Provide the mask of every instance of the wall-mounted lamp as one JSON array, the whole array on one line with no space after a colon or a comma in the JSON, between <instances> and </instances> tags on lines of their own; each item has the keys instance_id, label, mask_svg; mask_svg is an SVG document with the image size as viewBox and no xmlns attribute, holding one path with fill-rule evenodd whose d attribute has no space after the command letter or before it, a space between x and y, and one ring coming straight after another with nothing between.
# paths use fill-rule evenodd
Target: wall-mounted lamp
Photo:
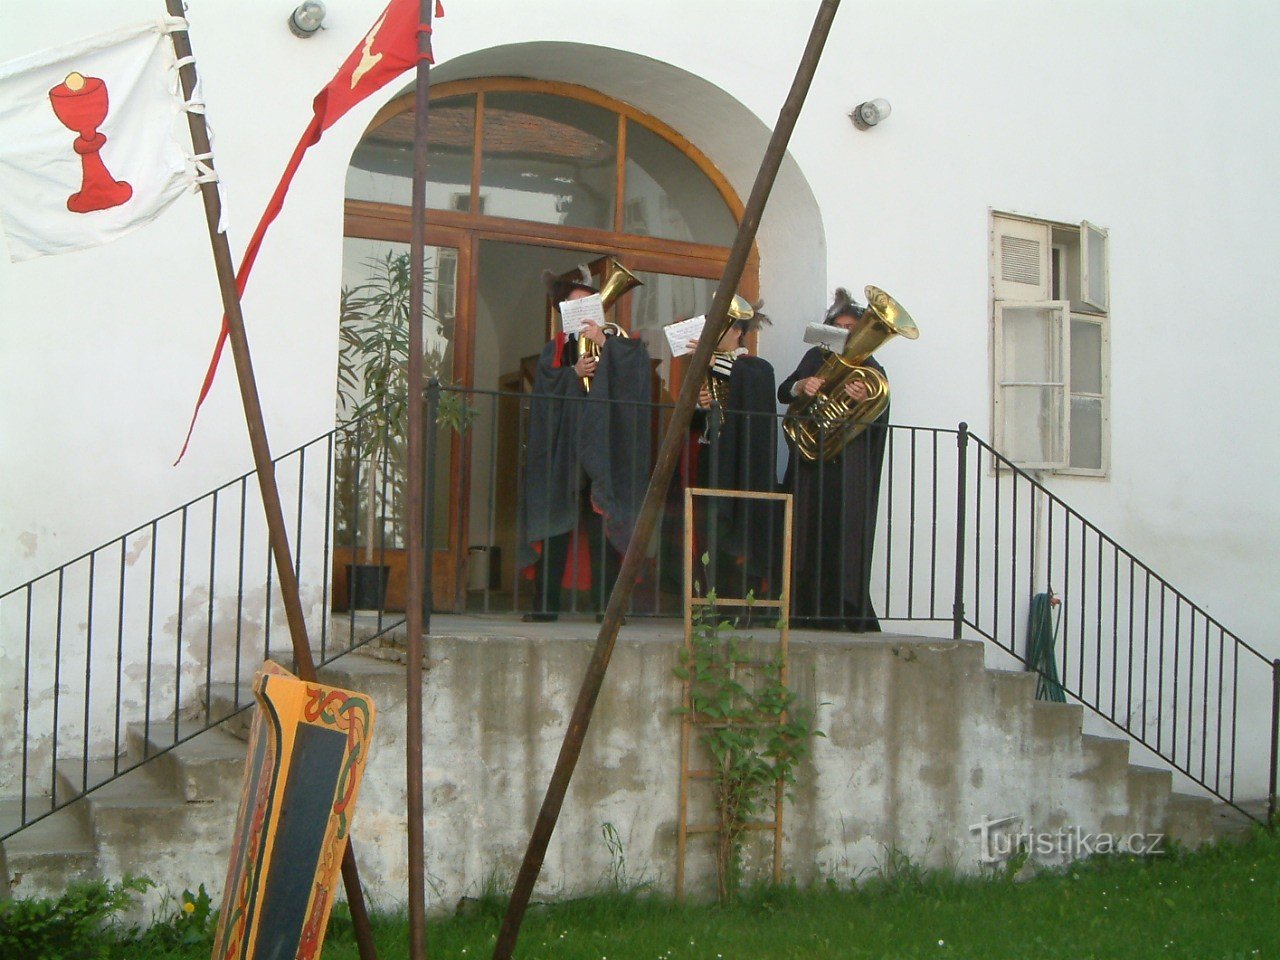
<instances>
[{"instance_id":1,"label":"wall-mounted lamp","mask_svg":"<svg viewBox=\"0 0 1280 960\"><path fill-rule=\"evenodd\" d=\"M319 0L306 0L294 9L287 21L290 30L297 37L305 39L313 36L321 29L326 10L323 2Z\"/></svg>"},{"instance_id":2,"label":"wall-mounted lamp","mask_svg":"<svg viewBox=\"0 0 1280 960\"><path fill-rule=\"evenodd\" d=\"M888 101L882 98L877 98L859 104L849 115L855 127L861 130L869 129L884 120L891 113L891 106Z\"/></svg>"}]
</instances>

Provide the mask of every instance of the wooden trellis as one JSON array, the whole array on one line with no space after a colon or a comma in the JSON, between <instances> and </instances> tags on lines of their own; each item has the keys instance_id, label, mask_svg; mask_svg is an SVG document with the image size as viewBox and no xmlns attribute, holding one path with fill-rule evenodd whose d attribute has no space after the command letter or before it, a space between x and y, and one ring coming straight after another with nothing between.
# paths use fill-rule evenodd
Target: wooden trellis
<instances>
[{"instance_id":1,"label":"wooden trellis","mask_svg":"<svg viewBox=\"0 0 1280 960\"><path fill-rule=\"evenodd\" d=\"M692 654L694 609L713 604L730 606L748 604L747 598L695 596L694 497L734 498L783 501L782 560L780 567L780 589L776 598L751 598L752 609L777 610L776 630L781 668L780 677L783 686L788 682L788 648L791 571L792 496L787 494L691 487L685 493L684 528L685 537L684 600L685 651ZM690 748L695 728L725 724L692 714L691 707L693 675L683 680L680 755L679 806L675 894L683 900L687 843L690 835L717 835L720 829L718 804L716 822L691 825L688 821L689 790L691 782L714 783L718 772L713 769L690 769ZM749 831L773 831L773 880L781 882L784 784L780 778L775 785L773 819L765 821L754 821L744 826ZM740 665L748 669L761 666L768 661L752 660ZM778 718L779 723L787 722L785 713ZM733 663L730 670L736 670L739 664Z\"/></svg>"}]
</instances>

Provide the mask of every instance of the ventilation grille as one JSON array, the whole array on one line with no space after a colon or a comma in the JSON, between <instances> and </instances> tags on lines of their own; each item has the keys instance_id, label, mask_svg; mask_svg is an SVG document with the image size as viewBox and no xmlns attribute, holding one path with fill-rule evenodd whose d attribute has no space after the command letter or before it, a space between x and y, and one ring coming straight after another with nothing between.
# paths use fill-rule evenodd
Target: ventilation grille
<instances>
[{"instance_id":1,"label":"ventilation grille","mask_svg":"<svg viewBox=\"0 0 1280 960\"><path fill-rule=\"evenodd\" d=\"M1001 280L1036 285L1041 284L1040 261L1040 243L1035 240L1005 235L1001 237Z\"/></svg>"}]
</instances>

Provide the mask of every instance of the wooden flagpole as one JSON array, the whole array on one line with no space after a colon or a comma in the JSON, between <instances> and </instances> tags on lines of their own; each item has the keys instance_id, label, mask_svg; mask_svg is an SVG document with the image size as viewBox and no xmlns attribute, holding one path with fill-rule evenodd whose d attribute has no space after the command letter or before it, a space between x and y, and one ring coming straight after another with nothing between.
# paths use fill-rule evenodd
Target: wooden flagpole
<instances>
[{"instance_id":1,"label":"wooden flagpole","mask_svg":"<svg viewBox=\"0 0 1280 960\"><path fill-rule=\"evenodd\" d=\"M492 953L494 960L510 960L528 903L575 767L640 565L654 532L681 449L685 441L700 385L704 380L732 298L735 293L768 198L820 57L840 0L823 0L810 34L809 40L765 153L699 342L692 356L672 416L664 436L637 522L608 602L591 660L581 688Z\"/></svg>"},{"instance_id":2,"label":"wooden flagpole","mask_svg":"<svg viewBox=\"0 0 1280 960\"><path fill-rule=\"evenodd\" d=\"M432 16L434 0L420 0L417 64L415 82L415 114L411 202L410 277L407 384L408 411L406 524L407 528L406 641L406 771L407 807L409 947L410 960L426 960L424 807L423 798L422 664L423 602L425 576L429 576L429 558L424 555L424 477L423 348L425 218Z\"/></svg>"},{"instance_id":3,"label":"wooden flagpole","mask_svg":"<svg viewBox=\"0 0 1280 960\"><path fill-rule=\"evenodd\" d=\"M200 186L226 320L268 531L268 536L290 633L297 675L304 680L317 680L283 513L238 294L233 261L227 236L219 231L221 200L215 179L205 179ZM376 960L377 956L361 888L352 843L348 842L341 868L361 960ZM184 100L190 102L196 88L197 78L189 35L186 27L172 31L171 36L177 58L181 62L180 79ZM201 161L211 172L214 168L208 130L203 114L189 109L187 115L195 155L206 157ZM186 21L183 0L165 0L169 17Z\"/></svg>"}]
</instances>

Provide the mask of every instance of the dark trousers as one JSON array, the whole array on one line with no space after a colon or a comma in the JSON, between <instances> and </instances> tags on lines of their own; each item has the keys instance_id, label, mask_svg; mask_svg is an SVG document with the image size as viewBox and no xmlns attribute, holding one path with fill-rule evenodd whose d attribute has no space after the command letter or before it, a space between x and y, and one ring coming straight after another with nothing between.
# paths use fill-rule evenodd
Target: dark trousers
<instances>
[{"instance_id":1,"label":"dark trousers","mask_svg":"<svg viewBox=\"0 0 1280 960\"><path fill-rule=\"evenodd\" d=\"M575 537L586 540L591 558L591 610L602 611L607 603L609 595L620 571L622 556L606 538L602 518L588 506L581 514L577 529L551 537L544 541L543 552L536 565L533 610L542 613L557 613L561 611L562 581L566 567L574 563L577 556ZM577 570L571 579L577 582Z\"/></svg>"}]
</instances>

